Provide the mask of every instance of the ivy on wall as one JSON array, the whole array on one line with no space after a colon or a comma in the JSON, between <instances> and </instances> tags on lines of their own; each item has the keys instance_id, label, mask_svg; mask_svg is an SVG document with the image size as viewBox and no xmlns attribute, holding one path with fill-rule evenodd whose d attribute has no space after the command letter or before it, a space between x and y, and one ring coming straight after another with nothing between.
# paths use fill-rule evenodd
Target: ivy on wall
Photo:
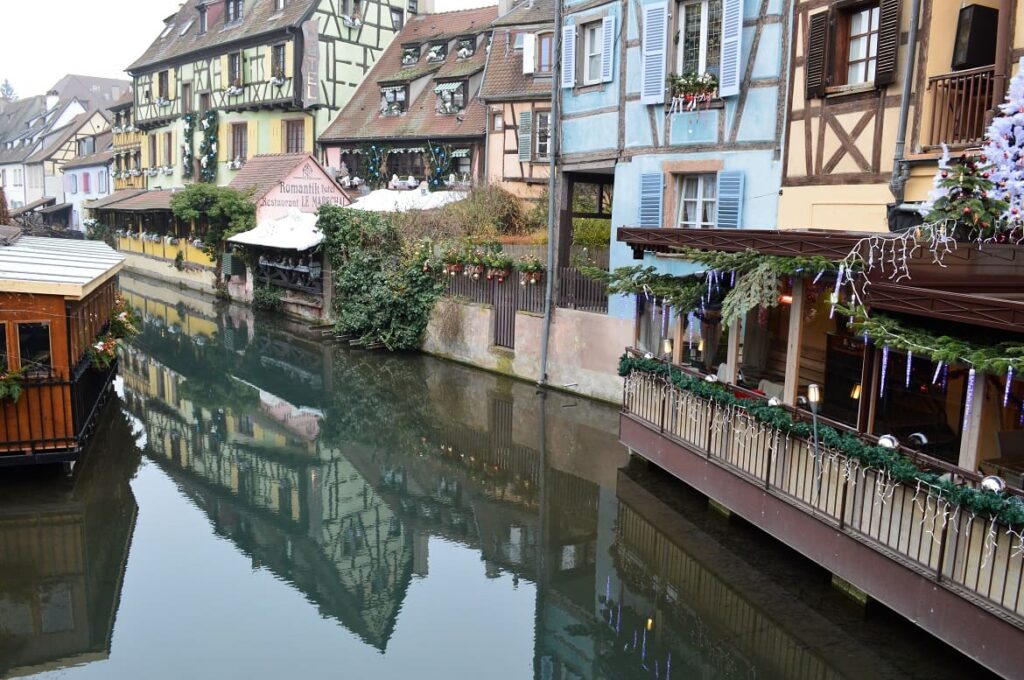
<instances>
[{"instance_id":1,"label":"ivy on wall","mask_svg":"<svg viewBox=\"0 0 1024 680\"><path fill-rule=\"evenodd\" d=\"M197 113L191 112L184 115L184 127L182 157L183 168L182 169L183 178L188 179L192 179L194 175L194 136L197 119Z\"/></svg>"},{"instance_id":2,"label":"ivy on wall","mask_svg":"<svg viewBox=\"0 0 1024 680\"><path fill-rule=\"evenodd\" d=\"M214 183L217 177L218 135L218 114L216 110L210 109L204 113L201 122L203 130L203 137L200 147L200 161L201 167L200 178L203 182Z\"/></svg>"}]
</instances>

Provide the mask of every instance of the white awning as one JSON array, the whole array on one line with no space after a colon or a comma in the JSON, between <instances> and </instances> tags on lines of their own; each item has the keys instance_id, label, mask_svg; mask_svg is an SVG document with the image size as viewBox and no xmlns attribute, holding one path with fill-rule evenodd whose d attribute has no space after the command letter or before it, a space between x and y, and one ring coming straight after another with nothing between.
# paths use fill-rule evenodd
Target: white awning
<instances>
[{"instance_id":1,"label":"white awning","mask_svg":"<svg viewBox=\"0 0 1024 680\"><path fill-rule=\"evenodd\" d=\"M464 192L452 191L422 192L418 190L399 191L395 190L380 189L360 198L347 207L353 209L374 212L405 212L411 210L428 210L438 208L451 203L465 199L467 194Z\"/></svg>"},{"instance_id":2,"label":"white awning","mask_svg":"<svg viewBox=\"0 0 1024 680\"><path fill-rule=\"evenodd\" d=\"M434 91L435 93L450 92L458 89L462 86L462 81L457 81L453 82L447 82L441 83L435 86Z\"/></svg>"},{"instance_id":3,"label":"white awning","mask_svg":"<svg viewBox=\"0 0 1024 680\"><path fill-rule=\"evenodd\" d=\"M293 207L287 215L278 219L262 222L253 229L230 237L228 241L232 244L264 247L281 250L305 251L315 247L323 241L323 234L317 226L317 215L310 213L303 213Z\"/></svg>"},{"instance_id":4,"label":"white awning","mask_svg":"<svg viewBox=\"0 0 1024 680\"><path fill-rule=\"evenodd\" d=\"M451 154L451 158L464 158L469 157L470 153L470 149L462 148L464 149L455 149Z\"/></svg>"}]
</instances>

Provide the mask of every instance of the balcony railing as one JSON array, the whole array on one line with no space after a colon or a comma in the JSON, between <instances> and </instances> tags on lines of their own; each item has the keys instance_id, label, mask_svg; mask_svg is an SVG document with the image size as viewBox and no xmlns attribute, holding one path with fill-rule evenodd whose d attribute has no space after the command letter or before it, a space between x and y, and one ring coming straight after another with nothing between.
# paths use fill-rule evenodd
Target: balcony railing
<instances>
[{"instance_id":1,"label":"balcony railing","mask_svg":"<svg viewBox=\"0 0 1024 680\"><path fill-rule=\"evenodd\" d=\"M960 596L988 608L995 608L1019 627L1024 627L1024 539L1020 538L1021 527L1002 527L994 520L947 502L941 490L922 483L912 486L896 482L884 471L867 467L835 450L820 445L816 456L812 442L792 436L754 419L745 409L721 405L669 384L663 377L635 371L625 378L623 412L698 455L714 462L751 483L751 494L764 490L880 552L950 588ZM977 481L971 473L963 471L969 484Z\"/></svg>"},{"instance_id":2,"label":"balcony railing","mask_svg":"<svg viewBox=\"0 0 1024 680\"><path fill-rule=\"evenodd\" d=\"M477 303L493 305L499 286L513 286L519 289L516 298L518 311L540 313L544 312L544 298L545 286L543 280L537 283L520 285L520 273L513 271L505 281L488 280L483 276L475 279L470 276L457 275L445 277L446 296L461 298ZM599 313L608 313L608 290L606 284L587 277L574 267L561 267L559 271L559 285L558 296L555 302L557 307Z\"/></svg>"},{"instance_id":3,"label":"balcony railing","mask_svg":"<svg viewBox=\"0 0 1024 680\"><path fill-rule=\"evenodd\" d=\"M952 147L967 147L981 145L988 120L988 112L993 102L994 66L987 66L933 77L929 79L928 86L932 99L931 120L927 144L935 148L944 143Z\"/></svg>"}]
</instances>

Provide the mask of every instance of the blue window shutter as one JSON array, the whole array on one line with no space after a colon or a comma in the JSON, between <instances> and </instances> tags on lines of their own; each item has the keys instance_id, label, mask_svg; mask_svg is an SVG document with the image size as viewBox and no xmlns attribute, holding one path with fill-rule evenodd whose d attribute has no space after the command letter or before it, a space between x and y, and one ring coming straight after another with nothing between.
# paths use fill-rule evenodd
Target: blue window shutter
<instances>
[{"instance_id":1,"label":"blue window shutter","mask_svg":"<svg viewBox=\"0 0 1024 680\"><path fill-rule=\"evenodd\" d=\"M743 21L743 0L722 0L722 26L720 60L719 96L723 97L734 96L739 93L741 78L741 45Z\"/></svg>"},{"instance_id":2,"label":"blue window shutter","mask_svg":"<svg viewBox=\"0 0 1024 680\"><path fill-rule=\"evenodd\" d=\"M644 21L643 27L641 103L647 105L665 104L668 7L664 2L643 5Z\"/></svg>"},{"instance_id":3,"label":"blue window shutter","mask_svg":"<svg viewBox=\"0 0 1024 680\"><path fill-rule=\"evenodd\" d=\"M740 228L743 213L744 175L743 171L722 171L717 174L717 197L715 223L717 228Z\"/></svg>"},{"instance_id":4,"label":"blue window shutter","mask_svg":"<svg viewBox=\"0 0 1024 680\"><path fill-rule=\"evenodd\" d=\"M561 50L562 56L560 76L561 86L564 88L571 88L575 86L576 64L576 27L573 25L565 25L563 29L561 44Z\"/></svg>"},{"instance_id":5,"label":"blue window shutter","mask_svg":"<svg viewBox=\"0 0 1024 680\"><path fill-rule=\"evenodd\" d=\"M530 162L532 158L532 112L527 111L519 113L518 134L518 156L520 162Z\"/></svg>"},{"instance_id":6,"label":"blue window shutter","mask_svg":"<svg viewBox=\"0 0 1024 680\"><path fill-rule=\"evenodd\" d=\"M660 173L643 173L640 177L639 223L641 227L662 227L662 220L664 189L664 176Z\"/></svg>"},{"instance_id":7,"label":"blue window shutter","mask_svg":"<svg viewBox=\"0 0 1024 680\"><path fill-rule=\"evenodd\" d=\"M602 24L602 51L601 74L602 82L613 82L613 75L615 43L615 16L603 17Z\"/></svg>"}]
</instances>

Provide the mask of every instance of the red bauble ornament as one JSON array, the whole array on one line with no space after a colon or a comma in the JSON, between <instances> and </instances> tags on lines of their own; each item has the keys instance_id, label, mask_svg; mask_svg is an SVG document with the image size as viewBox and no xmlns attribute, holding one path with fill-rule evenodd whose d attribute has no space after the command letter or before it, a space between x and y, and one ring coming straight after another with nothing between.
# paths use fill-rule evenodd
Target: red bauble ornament
<instances>
[{"instance_id":1,"label":"red bauble ornament","mask_svg":"<svg viewBox=\"0 0 1024 680\"><path fill-rule=\"evenodd\" d=\"M968 207L964 207L963 210L963 214L968 215L971 213L971 209Z\"/></svg>"},{"instance_id":2,"label":"red bauble ornament","mask_svg":"<svg viewBox=\"0 0 1024 680\"><path fill-rule=\"evenodd\" d=\"M943 179L948 178L948 172L946 171L942 171L941 176Z\"/></svg>"}]
</instances>

